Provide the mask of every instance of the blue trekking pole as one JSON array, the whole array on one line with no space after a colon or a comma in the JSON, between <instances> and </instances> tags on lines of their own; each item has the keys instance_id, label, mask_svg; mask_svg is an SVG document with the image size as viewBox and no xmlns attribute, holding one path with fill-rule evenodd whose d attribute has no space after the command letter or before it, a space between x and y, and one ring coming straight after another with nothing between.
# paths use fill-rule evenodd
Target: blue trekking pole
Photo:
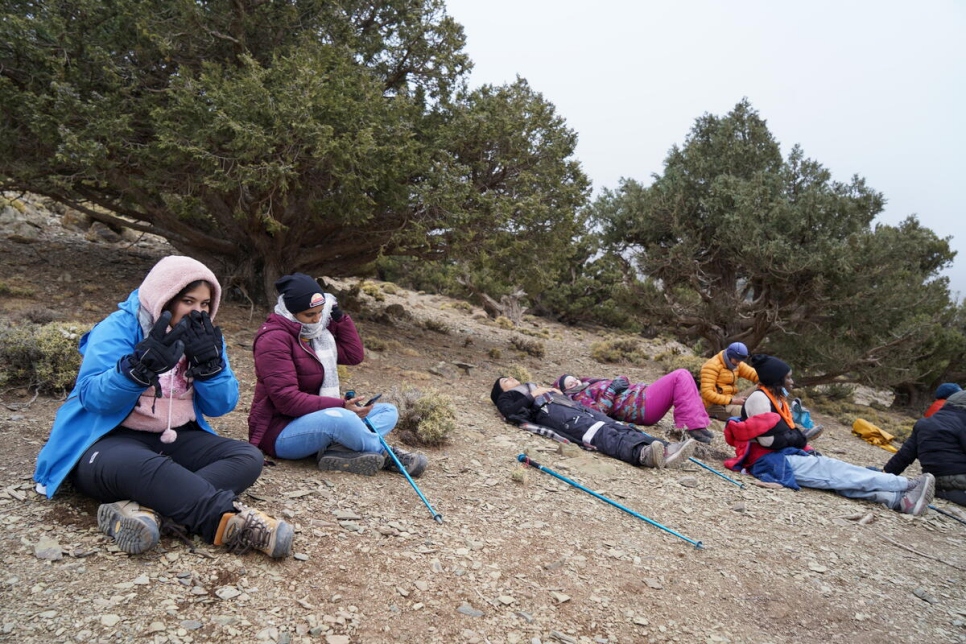
<instances>
[{"instance_id":1,"label":"blue trekking pole","mask_svg":"<svg viewBox=\"0 0 966 644\"><path fill-rule=\"evenodd\" d=\"M957 521L966 525L966 521L958 517L947 511L943 510L939 508L931 504L927 507L941 514L949 517Z\"/></svg>"},{"instance_id":2,"label":"blue trekking pole","mask_svg":"<svg viewBox=\"0 0 966 644\"><path fill-rule=\"evenodd\" d=\"M744 484L733 479L702 462L692 457L689 457L689 460L704 468L718 476L736 485L740 488L744 489Z\"/></svg>"},{"instance_id":3,"label":"blue trekking pole","mask_svg":"<svg viewBox=\"0 0 966 644\"><path fill-rule=\"evenodd\" d=\"M393 461L398 471L402 473L431 513L434 520L439 523L443 523L443 518L441 514L435 510L423 494L408 472L408 471L382 436L371 423L368 418L362 418L364 423L379 439L383 447ZM354 397L355 393L351 391L346 393L346 399Z\"/></svg>"},{"instance_id":4,"label":"blue trekking pole","mask_svg":"<svg viewBox=\"0 0 966 644\"><path fill-rule=\"evenodd\" d=\"M685 536L614 501L600 494L593 491L570 479L561 475L537 462L532 460L525 454L519 454L517 460L524 464L537 469L569 484L625 512L650 524L684 540L693 545L698 549L702 549L704 545L699 541L695 541Z\"/></svg>"},{"instance_id":5,"label":"blue trekking pole","mask_svg":"<svg viewBox=\"0 0 966 644\"><path fill-rule=\"evenodd\" d=\"M731 478L719 471L692 457L689 457L689 461L693 462L705 469L726 480L734 484L744 490L744 484ZM657 439L643 431L635 425L630 425L652 440L657 440Z\"/></svg>"}]
</instances>

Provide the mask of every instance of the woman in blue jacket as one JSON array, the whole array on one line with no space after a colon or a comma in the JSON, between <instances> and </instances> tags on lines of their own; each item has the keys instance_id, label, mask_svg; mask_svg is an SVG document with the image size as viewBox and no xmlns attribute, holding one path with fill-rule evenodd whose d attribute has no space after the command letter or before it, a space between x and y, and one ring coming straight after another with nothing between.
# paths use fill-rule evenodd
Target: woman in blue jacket
<instances>
[{"instance_id":1,"label":"woman in blue jacket","mask_svg":"<svg viewBox=\"0 0 966 644\"><path fill-rule=\"evenodd\" d=\"M66 479L79 491L99 501L98 526L126 552L137 555L159 543L161 516L214 544L237 550L259 549L274 557L286 556L292 548L292 526L237 503L236 497L259 477L263 461L261 453L248 443L217 436L204 417L224 415L234 409L238 398L238 383L229 365L220 329L213 324L222 291L216 277L206 266L189 257L169 256L159 261L119 308L82 337L79 348L83 358L73 391L57 413L49 439L39 453L34 477L38 491L52 497Z\"/></svg>"}]
</instances>

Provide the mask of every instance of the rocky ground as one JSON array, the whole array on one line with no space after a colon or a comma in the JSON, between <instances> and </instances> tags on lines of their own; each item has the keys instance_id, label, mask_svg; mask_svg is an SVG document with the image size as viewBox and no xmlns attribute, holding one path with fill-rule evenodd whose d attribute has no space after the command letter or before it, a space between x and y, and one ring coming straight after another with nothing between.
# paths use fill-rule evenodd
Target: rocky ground
<instances>
[{"instance_id":1,"label":"rocky ground","mask_svg":"<svg viewBox=\"0 0 966 644\"><path fill-rule=\"evenodd\" d=\"M562 373L614 376L617 368L593 361L588 350L597 333L534 320L517 329L502 329L471 308L442 297L388 288L380 301L367 296L356 314L362 334L371 345L365 364L350 369L347 385L361 393L394 392L413 387L447 393L456 405L459 427L447 445L426 451L432 465L417 483L445 520L439 525L402 477L385 472L373 478L317 471L313 462L281 462L268 466L243 501L293 522L297 529L295 556L275 562L257 553L235 556L196 540L193 548L167 537L156 550L136 557L119 552L96 528L96 504L69 491L49 501L33 492L32 469L60 401L21 389L0 390L0 640L21 642L392 642L850 642L966 642L966 525L931 511L919 519L824 492L763 489L737 473L743 489L692 464L684 470L646 471L589 452L559 454L556 444L502 423L487 396L494 379L511 366L526 367L538 380L551 381ZM60 318L90 325L116 306L167 249L160 243L62 227L60 217L34 212L35 229L9 225L0 237L0 279L8 288L0 309L5 324L31 309L47 309ZM218 315L243 392L239 408L212 424L224 435L245 439L247 410L254 382L249 342L267 311L229 300ZM812 411L827 428L817 445L825 454L863 465L882 465L890 454L852 436L848 428ZM522 452L686 537L681 539L533 469L521 474L515 457ZM718 470L728 450L715 424L716 441L697 455ZM534 358L512 348L512 338L542 341L546 356ZM619 371L644 382L661 374L657 365L621 367ZM400 304L410 317L379 314L392 304Z\"/></svg>"}]
</instances>

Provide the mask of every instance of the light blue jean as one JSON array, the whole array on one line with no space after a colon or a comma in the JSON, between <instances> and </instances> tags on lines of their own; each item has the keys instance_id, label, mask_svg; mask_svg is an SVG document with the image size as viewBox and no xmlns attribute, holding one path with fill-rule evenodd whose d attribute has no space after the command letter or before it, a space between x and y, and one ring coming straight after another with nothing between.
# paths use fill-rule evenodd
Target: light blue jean
<instances>
[{"instance_id":1,"label":"light blue jean","mask_svg":"<svg viewBox=\"0 0 966 644\"><path fill-rule=\"evenodd\" d=\"M823 456L788 455L786 461L793 472L797 483L803 487L831 490L847 498L862 499L884 504L893 509L898 509L900 500L910 483L907 478L873 470Z\"/></svg>"},{"instance_id":2,"label":"light blue jean","mask_svg":"<svg viewBox=\"0 0 966 644\"><path fill-rule=\"evenodd\" d=\"M276 455L280 458L292 460L306 458L328 448L331 443L339 443L351 451L379 453L384 450L379 439L356 414L343 408L328 408L297 418L289 423L276 439L275 446ZM366 418L382 436L388 435L398 422L398 411L394 405L385 403L376 403Z\"/></svg>"}]
</instances>

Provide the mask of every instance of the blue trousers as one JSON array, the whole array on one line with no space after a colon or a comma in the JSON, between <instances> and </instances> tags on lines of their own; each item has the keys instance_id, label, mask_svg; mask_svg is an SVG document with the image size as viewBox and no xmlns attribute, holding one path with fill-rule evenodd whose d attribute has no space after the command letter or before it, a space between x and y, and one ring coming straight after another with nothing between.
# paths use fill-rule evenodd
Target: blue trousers
<instances>
[{"instance_id":1,"label":"blue trousers","mask_svg":"<svg viewBox=\"0 0 966 644\"><path fill-rule=\"evenodd\" d=\"M292 460L306 458L325 450L331 443L338 443L350 450L360 452L380 453L384 450L379 439L355 413L340 407L321 410L298 418L290 422L275 440L275 452L279 458ZM366 418L382 436L388 435L398 422L398 411L394 405L383 403L376 403Z\"/></svg>"},{"instance_id":2,"label":"blue trousers","mask_svg":"<svg viewBox=\"0 0 966 644\"><path fill-rule=\"evenodd\" d=\"M831 490L848 498L863 499L886 505L892 509L898 509L900 499L909 486L909 482L907 478L873 470L823 456L790 455L785 457L794 474L797 483L803 487Z\"/></svg>"},{"instance_id":3,"label":"blue trousers","mask_svg":"<svg viewBox=\"0 0 966 644\"><path fill-rule=\"evenodd\" d=\"M125 500L132 500L157 512L211 543L223 513L234 511L233 502L238 495L253 484L260 475L264 459L259 449L249 443L215 435L191 423L176 428L178 435L175 441L167 444L160 441L160 434L119 427L96 442L85 452L71 474L72 483L81 492L103 503Z\"/></svg>"}]
</instances>

